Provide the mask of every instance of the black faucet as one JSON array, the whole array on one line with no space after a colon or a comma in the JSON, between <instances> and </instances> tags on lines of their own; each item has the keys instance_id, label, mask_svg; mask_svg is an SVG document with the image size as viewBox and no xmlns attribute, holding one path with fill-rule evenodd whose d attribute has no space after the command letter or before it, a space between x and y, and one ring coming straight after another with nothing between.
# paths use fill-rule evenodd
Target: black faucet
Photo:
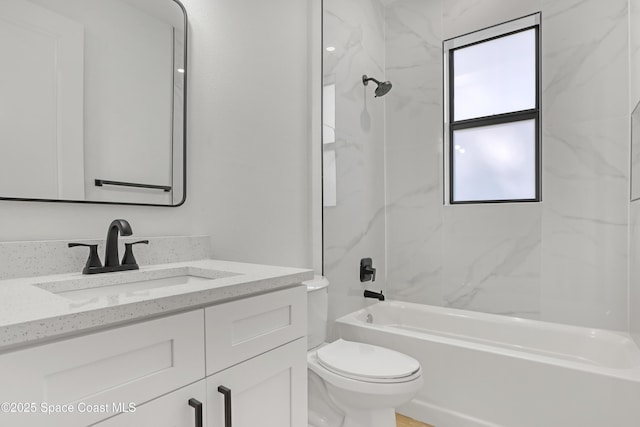
<instances>
[{"instance_id":1,"label":"black faucet","mask_svg":"<svg viewBox=\"0 0 640 427\"><path fill-rule=\"evenodd\" d=\"M364 297L367 298L372 298L377 299L381 301L383 301L385 300L385 296L383 295L382 290L380 293L367 290L365 290L364 293Z\"/></svg>"},{"instance_id":2,"label":"black faucet","mask_svg":"<svg viewBox=\"0 0 640 427\"><path fill-rule=\"evenodd\" d=\"M125 219L115 219L109 226L107 235L105 251L105 267L109 267L120 266L120 261L118 251L118 236L132 236L132 230L130 224Z\"/></svg>"},{"instance_id":3,"label":"black faucet","mask_svg":"<svg viewBox=\"0 0 640 427\"><path fill-rule=\"evenodd\" d=\"M83 270L83 274L92 274L131 270L137 270L139 268L132 251L132 246L139 243L148 244L149 240L144 240L125 244L126 248L125 254L121 264L118 252L118 236L132 236L132 230L129 222L123 219L115 219L109 226L106 243L105 254L105 263L103 267L97 252L97 244L90 245L75 243L69 243L68 247L85 246L90 247L90 253L86 264Z\"/></svg>"}]
</instances>

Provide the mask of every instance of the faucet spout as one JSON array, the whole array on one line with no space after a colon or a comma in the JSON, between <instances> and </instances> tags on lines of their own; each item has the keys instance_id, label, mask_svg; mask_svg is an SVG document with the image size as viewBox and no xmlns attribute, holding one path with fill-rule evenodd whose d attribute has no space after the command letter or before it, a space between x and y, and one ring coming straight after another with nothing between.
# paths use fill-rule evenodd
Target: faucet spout
<instances>
[{"instance_id":1,"label":"faucet spout","mask_svg":"<svg viewBox=\"0 0 640 427\"><path fill-rule=\"evenodd\" d=\"M132 236L132 230L129 222L123 219L116 219L109 225L106 243L105 256L105 267L121 266L120 265L118 250L118 236Z\"/></svg>"},{"instance_id":2,"label":"faucet spout","mask_svg":"<svg viewBox=\"0 0 640 427\"><path fill-rule=\"evenodd\" d=\"M382 291L378 293L379 292L374 292L369 290L365 290L364 293L364 297L366 298L370 298L377 299L380 301L385 301L385 297L382 292Z\"/></svg>"}]
</instances>

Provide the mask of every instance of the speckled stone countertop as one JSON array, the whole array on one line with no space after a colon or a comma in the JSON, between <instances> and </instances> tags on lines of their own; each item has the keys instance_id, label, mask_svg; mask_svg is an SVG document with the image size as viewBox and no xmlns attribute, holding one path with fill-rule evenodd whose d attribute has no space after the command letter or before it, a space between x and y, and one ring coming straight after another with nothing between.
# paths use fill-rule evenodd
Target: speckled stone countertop
<instances>
[{"instance_id":1,"label":"speckled stone countertop","mask_svg":"<svg viewBox=\"0 0 640 427\"><path fill-rule=\"evenodd\" d=\"M291 286L313 278L313 272L309 270L214 260L201 260L142 267L136 271L86 275L76 273L3 280L0 281L0 352L96 329L204 306ZM168 280L172 277L186 275L198 276L197 282L182 284L170 284L150 289L140 286L140 282L155 279ZM96 294L77 294L71 298L68 292L79 288L100 289ZM132 284L131 289L127 289L127 284Z\"/></svg>"}]
</instances>

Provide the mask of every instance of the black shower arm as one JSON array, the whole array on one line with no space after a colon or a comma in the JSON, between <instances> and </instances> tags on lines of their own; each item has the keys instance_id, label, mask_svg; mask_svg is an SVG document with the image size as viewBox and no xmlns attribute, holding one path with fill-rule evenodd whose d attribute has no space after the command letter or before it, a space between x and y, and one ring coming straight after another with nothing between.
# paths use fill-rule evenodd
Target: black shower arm
<instances>
[{"instance_id":1,"label":"black shower arm","mask_svg":"<svg viewBox=\"0 0 640 427\"><path fill-rule=\"evenodd\" d=\"M362 81L365 86L367 85L369 81L373 81L379 85L381 84L381 82L375 78L369 77L365 75L363 75Z\"/></svg>"}]
</instances>

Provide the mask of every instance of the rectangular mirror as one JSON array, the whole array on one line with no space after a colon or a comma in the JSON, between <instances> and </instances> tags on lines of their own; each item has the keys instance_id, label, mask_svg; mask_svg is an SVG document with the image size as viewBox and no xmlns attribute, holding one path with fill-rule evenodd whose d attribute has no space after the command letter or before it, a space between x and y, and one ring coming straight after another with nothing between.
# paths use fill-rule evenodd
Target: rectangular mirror
<instances>
[{"instance_id":1,"label":"rectangular mirror","mask_svg":"<svg viewBox=\"0 0 640 427\"><path fill-rule=\"evenodd\" d=\"M183 6L175 0L5 0L0 7L0 52L4 58L10 58L0 70L0 199L132 204L177 206L185 202L185 150L187 19Z\"/></svg>"}]
</instances>

